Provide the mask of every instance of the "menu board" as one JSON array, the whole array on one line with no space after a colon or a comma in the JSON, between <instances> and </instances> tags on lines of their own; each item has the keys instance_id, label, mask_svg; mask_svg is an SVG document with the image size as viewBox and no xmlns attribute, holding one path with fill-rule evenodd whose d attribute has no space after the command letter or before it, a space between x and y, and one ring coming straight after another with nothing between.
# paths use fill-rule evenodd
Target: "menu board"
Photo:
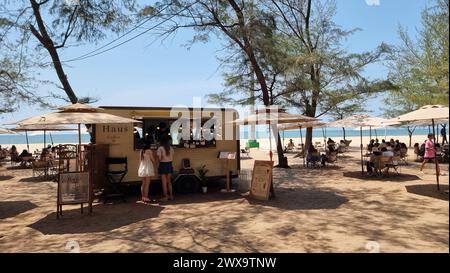
<instances>
[{"instance_id":1,"label":"menu board","mask_svg":"<svg viewBox=\"0 0 450 273\"><path fill-rule=\"evenodd\" d=\"M89 179L89 172L73 172L69 173L61 173L59 176L59 205L70 204L76 204L89 203L90 198Z\"/></svg>"},{"instance_id":2,"label":"menu board","mask_svg":"<svg viewBox=\"0 0 450 273\"><path fill-rule=\"evenodd\" d=\"M251 186L250 193L250 197L260 200L269 200L269 195L272 188L272 183L273 179L272 175L273 171L273 161L255 161L254 166Z\"/></svg>"}]
</instances>

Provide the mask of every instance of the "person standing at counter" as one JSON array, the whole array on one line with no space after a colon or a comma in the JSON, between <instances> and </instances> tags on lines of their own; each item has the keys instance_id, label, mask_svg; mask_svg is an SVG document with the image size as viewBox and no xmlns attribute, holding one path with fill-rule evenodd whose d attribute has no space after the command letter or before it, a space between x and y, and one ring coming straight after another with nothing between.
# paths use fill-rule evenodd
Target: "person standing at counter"
<instances>
[{"instance_id":1,"label":"person standing at counter","mask_svg":"<svg viewBox=\"0 0 450 273\"><path fill-rule=\"evenodd\" d=\"M142 178L141 195L142 193L142 202L147 203L151 202L148 195L149 191L150 181L151 183L151 177L155 176L154 165L155 159L152 151L149 144L145 144L144 148L141 150L140 157L140 165L138 171L138 176Z\"/></svg>"},{"instance_id":2,"label":"person standing at counter","mask_svg":"<svg viewBox=\"0 0 450 273\"><path fill-rule=\"evenodd\" d=\"M171 141L170 137L163 137L160 142L160 146L157 151L157 155L159 160L159 166L158 171L161 176L163 192L163 197L161 200L162 202L175 199L173 197L171 181L171 177L173 173L173 166L172 164L173 160L174 150L171 146Z\"/></svg>"}]
</instances>

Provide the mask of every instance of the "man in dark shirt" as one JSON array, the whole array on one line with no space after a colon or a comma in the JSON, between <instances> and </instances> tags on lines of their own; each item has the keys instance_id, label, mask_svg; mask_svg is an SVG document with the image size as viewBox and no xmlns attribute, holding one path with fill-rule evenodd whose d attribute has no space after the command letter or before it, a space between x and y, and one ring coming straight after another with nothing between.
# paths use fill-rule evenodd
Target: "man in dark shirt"
<instances>
[{"instance_id":1,"label":"man in dark shirt","mask_svg":"<svg viewBox=\"0 0 450 273\"><path fill-rule=\"evenodd\" d=\"M448 144L447 135L446 129L446 125L440 125L442 126L441 133L442 141L442 145L447 144Z\"/></svg>"}]
</instances>

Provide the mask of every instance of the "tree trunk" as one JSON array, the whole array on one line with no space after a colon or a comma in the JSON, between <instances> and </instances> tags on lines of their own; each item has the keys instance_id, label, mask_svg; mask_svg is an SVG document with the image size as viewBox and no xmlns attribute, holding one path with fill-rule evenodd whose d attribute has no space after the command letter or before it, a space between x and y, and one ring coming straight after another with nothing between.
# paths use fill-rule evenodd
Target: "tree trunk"
<instances>
[{"instance_id":1,"label":"tree trunk","mask_svg":"<svg viewBox=\"0 0 450 273\"><path fill-rule=\"evenodd\" d=\"M345 142L346 140L346 132L345 127L342 127L343 131L343 138Z\"/></svg>"},{"instance_id":2,"label":"tree trunk","mask_svg":"<svg viewBox=\"0 0 450 273\"><path fill-rule=\"evenodd\" d=\"M313 132L313 128L308 128L306 129L305 146L305 151L307 151L312 144Z\"/></svg>"},{"instance_id":3,"label":"tree trunk","mask_svg":"<svg viewBox=\"0 0 450 273\"><path fill-rule=\"evenodd\" d=\"M416 127L411 128L410 126L407 127L409 138L409 148L413 147L412 146L412 137L414 132L416 128Z\"/></svg>"},{"instance_id":4,"label":"tree trunk","mask_svg":"<svg viewBox=\"0 0 450 273\"><path fill-rule=\"evenodd\" d=\"M73 90L68 80L60 61L60 59L56 49L53 47L47 49L52 59L55 70L64 90L69 98L70 102L74 104L78 102L78 99Z\"/></svg>"},{"instance_id":5,"label":"tree trunk","mask_svg":"<svg viewBox=\"0 0 450 273\"><path fill-rule=\"evenodd\" d=\"M40 5L34 0L30 0L30 1L39 31L34 26L30 24L30 31L47 50L51 56L54 67L58 77L62 85L63 89L66 93L69 99L73 103L77 103L78 99L73 90L68 80L61 63L57 50L53 41L48 33L43 20L41 16L40 9Z\"/></svg>"}]
</instances>

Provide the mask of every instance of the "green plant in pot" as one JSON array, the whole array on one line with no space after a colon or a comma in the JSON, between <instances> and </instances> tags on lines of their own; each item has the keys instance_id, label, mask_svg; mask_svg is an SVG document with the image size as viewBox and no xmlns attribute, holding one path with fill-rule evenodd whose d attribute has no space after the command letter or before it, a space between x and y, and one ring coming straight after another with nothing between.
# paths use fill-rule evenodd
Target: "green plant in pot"
<instances>
[{"instance_id":1,"label":"green plant in pot","mask_svg":"<svg viewBox=\"0 0 450 273\"><path fill-rule=\"evenodd\" d=\"M207 193L207 184L208 184L206 176L209 171L210 170L206 169L206 165L201 166L203 167L197 169L198 175L200 179L201 184L203 192L203 193Z\"/></svg>"}]
</instances>

